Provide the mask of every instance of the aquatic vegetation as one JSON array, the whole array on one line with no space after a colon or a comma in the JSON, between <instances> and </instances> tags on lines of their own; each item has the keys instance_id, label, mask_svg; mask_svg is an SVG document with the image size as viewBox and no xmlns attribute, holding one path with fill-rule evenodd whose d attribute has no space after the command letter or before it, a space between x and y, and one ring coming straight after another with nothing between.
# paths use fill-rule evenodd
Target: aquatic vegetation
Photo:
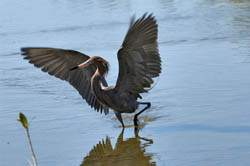
<instances>
[{"instance_id":1,"label":"aquatic vegetation","mask_svg":"<svg viewBox=\"0 0 250 166\"><path fill-rule=\"evenodd\" d=\"M32 153L33 165L33 166L37 166L37 159L36 159L32 144L29 131L29 125L28 121L26 117L23 113L20 112L19 115L19 119L17 119L22 125L25 129L28 140L29 146ZM32 165L32 164L29 160L30 165Z\"/></svg>"}]
</instances>

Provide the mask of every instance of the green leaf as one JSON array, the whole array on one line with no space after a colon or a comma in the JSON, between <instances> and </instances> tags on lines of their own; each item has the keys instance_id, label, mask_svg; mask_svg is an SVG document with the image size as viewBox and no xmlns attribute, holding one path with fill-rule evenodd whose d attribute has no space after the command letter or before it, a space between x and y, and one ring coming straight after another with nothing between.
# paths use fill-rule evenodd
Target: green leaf
<instances>
[{"instance_id":1,"label":"green leaf","mask_svg":"<svg viewBox=\"0 0 250 166\"><path fill-rule=\"evenodd\" d=\"M20 122L23 126L24 128L28 129L29 126L27 125L29 125L26 117L23 113L20 112L19 115L19 119L17 119L19 122L20 120Z\"/></svg>"}]
</instances>

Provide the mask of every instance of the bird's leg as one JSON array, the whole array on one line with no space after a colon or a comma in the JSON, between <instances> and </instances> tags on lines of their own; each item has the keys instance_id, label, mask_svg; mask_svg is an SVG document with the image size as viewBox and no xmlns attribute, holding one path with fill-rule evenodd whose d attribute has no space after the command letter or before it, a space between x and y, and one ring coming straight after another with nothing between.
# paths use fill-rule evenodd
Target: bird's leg
<instances>
[{"instance_id":1,"label":"bird's leg","mask_svg":"<svg viewBox=\"0 0 250 166\"><path fill-rule=\"evenodd\" d=\"M114 111L116 116L121 123L123 128L125 128L122 118L121 113Z\"/></svg>"},{"instance_id":2,"label":"bird's leg","mask_svg":"<svg viewBox=\"0 0 250 166\"><path fill-rule=\"evenodd\" d=\"M147 105L147 106L134 116L134 125L137 126L138 126L138 122L137 124L138 120L138 116L152 105L151 104L150 102L139 102L139 104Z\"/></svg>"}]
</instances>

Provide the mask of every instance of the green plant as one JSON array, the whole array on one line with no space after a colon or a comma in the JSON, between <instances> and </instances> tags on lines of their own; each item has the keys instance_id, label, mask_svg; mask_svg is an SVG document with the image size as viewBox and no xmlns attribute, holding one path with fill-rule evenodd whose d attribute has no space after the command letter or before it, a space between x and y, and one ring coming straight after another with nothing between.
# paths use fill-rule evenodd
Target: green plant
<instances>
[{"instance_id":1,"label":"green plant","mask_svg":"<svg viewBox=\"0 0 250 166\"><path fill-rule=\"evenodd\" d=\"M28 121L26 117L23 113L20 112L19 115L19 119L17 119L23 126L25 129L28 140L28 142L30 147L31 153L32 151L33 166L37 166L37 159L36 159L32 144L29 131L29 125Z\"/></svg>"}]
</instances>

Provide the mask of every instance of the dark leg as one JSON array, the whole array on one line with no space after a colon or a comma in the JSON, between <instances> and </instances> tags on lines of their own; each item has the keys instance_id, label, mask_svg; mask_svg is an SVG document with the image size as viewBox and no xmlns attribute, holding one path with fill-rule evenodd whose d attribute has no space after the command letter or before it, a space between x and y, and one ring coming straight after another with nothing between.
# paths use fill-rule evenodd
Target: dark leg
<instances>
[{"instance_id":1,"label":"dark leg","mask_svg":"<svg viewBox=\"0 0 250 166\"><path fill-rule=\"evenodd\" d=\"M137 124L138 120L138 116L152 105L151 104L150 102L140 102L139 104L147 105L147 106L134 116L134 125L137 126L138 126L138 122Z\"/></svg>"},{"instance_id":2,"label":"dark leg","mask_svg":"<svg viewBox=\"0 0 250 166\"><path fill-rule=\"evenodd\" d=\"M121 123L123 128L125 128L122 118L121 113L114 111L116 116Z\"/></svg>"}]
</instances>

